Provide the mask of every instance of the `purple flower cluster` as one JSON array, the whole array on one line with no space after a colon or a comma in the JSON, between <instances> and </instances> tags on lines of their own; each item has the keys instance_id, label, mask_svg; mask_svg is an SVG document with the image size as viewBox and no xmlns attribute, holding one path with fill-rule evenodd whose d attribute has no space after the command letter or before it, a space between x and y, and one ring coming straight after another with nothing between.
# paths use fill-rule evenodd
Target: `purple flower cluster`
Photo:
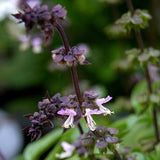
<instances>
[{"instance_id":1,"label":"purple flower cluster","mask_svg":"<svg viewBox=\"0 0 160 160\"><path fill-rule=\"evenodd\" d=\"M22 6L22 11L24 12L20 12L16 14L13 14L13 16L19 20L20 20L19 23L24 22L27 32L29 32L35 25L42 30L45 35L46 39L52 37L54 30L54 28L53 27L57 20L62 19L62 20L65 19L66 13L67 13L65 9L60 5L57 5L53 7L51 11L50 12L47 5L43 5L41 6L37 5L32 8L26 3L25 2Z\"/></svg>"},{"instance_id":2,"label":"purple flower cluster","mask_svg":"<svg viewBox=\"0 0 160 160\"><path fill-rule=\"evenodd\" d=\"M52 57L55 63L62 65L66 65L71 66L74 64L86 65L90 63L85 60L86 59L84 55L85 50L82 48L75 46L73 47L67 52L66 51L64 47L59 48L50 52L52 52Z\"/></svg>"},{"instance_id":3,"label":"purple flower cluster","mask_svg":"<svg viewBox=\"0 0 160 160\"><path fill-rule=\"evenodd\" d=\"M54 126L52 120L56 118L61 119L61 124L64 128L68 128L76 126L79 122L79 120L83 117L85 117L87 122L87 126L89 127L91 131L95 131L96 127L96 124L91 115L96 114L102 114L106 115L107 114L111 114L112 112L108 109L102 106L101 106L103 102L104 103L108 102L111 98L108 96L107 98L101 99L97 99L98 95L95 94L95 92L91 92L85 91L87 92L84 92L82 107L82 111L80 108L79 102L77 101L77 97L76 95L72 95L61 97L59 93L50 98L49 94L43 100L38 103L39 112L36 112L32 115L27 115L27 116L31 122L31 127L27 127L28 133L28 135L30 135L32 140L38 139L42 134L42 129L47 126L55 127ZM102 111L100 107L103 107ZM99 102L97 104L97 101L101 101Z\"/></svg>"},{"instance_id":4,"label":"purple flower cluster","mask_svg":"<svg viewBox=\"0 0 160 160\"><path fill-rule=\"evenodd\" d=\"M66 115L68 116L66 120L64 121L62 126L65 128L67 128L75 126L75 124L78 124L78 122L81 117L85 117L85 118L87 122L87 125L93 132L96 128L96 123L93 119L91 115L96 114L96 115L100 114L104 114L105 115L113 113L107 108L101 105L111 100L111 97L109 96L105 97L107 98L97 99L98 95L91 91L85 91L83 97L82 107L78 105L80 104L77 101L76 96L72 95L70 95L66 100L64 104L63 102L63 107L65 106L65 108L60 108L62 109L58 112L59 115L66 116ZM81 107L81 111L80 108L80 107Z\"/></svg>"},{"instance_id":5,"label":"purple flower cluster","mask_svg":"<svg viewBox=\"0 0 160 160\"><path fill-rule=\"evenodd\" d=\"M68 144L66 142L62 142L62 146L65 151L66 154L62 153L63 154L57 154L57 157L62 158L60 159L70 157L73 153L74 152L78 154L81 158L84 158L85 154L86 154L91 157L92 157L93 152L94 148L93 146L94 146L100 150L100 152L102 152L106 153L108 149L112 151L117 148L117 146L120 141L115 135L116 133L117 135L119 131L117 129L111 128L107 128L104 126L103 126L96 128L96 134L94 134L94 132L89 131L89 132L82 134L80 138L77 139L77 141L72 143L72 145ZM71 150L67 149L69 148L73 148ZM65 145L63 144L65 143Z\"/></svg>"},{"instance_id":6,"label":"purple flower cluster","mask_svg":"<svg viewBox=\"0 0 160 160\"><path fill-rule=\"evenodd\" d=\"M31 141L32 141L41 137L42 133L42 129L47 126L55 127L54 126L52 120L59 117L59 115L57 115L57 112L61 106L61 104L63 101L63 97L60 97L60 94L55 94L51 99L49 96L44 99L38 103L39 112L34 112L36 113L29 115L24 116L27 117L28 117L31 123L31 126L24 129L27 130L29 136L31 136Z\"/></svg>"}]
</instances>

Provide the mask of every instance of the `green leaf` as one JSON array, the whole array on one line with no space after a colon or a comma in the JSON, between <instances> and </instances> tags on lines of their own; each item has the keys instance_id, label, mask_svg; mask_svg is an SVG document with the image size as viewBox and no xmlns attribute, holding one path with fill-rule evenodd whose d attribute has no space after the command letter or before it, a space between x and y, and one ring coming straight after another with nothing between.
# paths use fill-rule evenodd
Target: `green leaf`
<instances>
[{"instance_id":1,"label":"green leaf","mask_svg":"<svg viewBox=\"0 0 160 160\"><path fill-rule=\"evenodd\" d=\"M137 116L135 117L137 120L134 119L134 121L132 125L129 124L130 120L128 120L128 125L130 125L129 132L123 137L121 145L122 143L125 146L129 146L135 149L143 150L143 145L142 143L144 140L153 139L154 135L154 131L153 128L152 123L149 122L153 122L152 121L150 116L148 121L147 119L148 117L148 115L144 115L142 116ZM148 129L149 128L151 129Z\"/></svg>"},{"instance_id":2,"label":"green leaf","mask_svg":"<svg viewBox=\"0 0 160 160\"><path fill-rule=\"evenodd\" d=\"M145 155L139 152L133 152L132 155L136 155L136 160L146 160L146 159Z\"/></svg>"},{"instance_id":3,"label":"green leaf","mask_svg":"<svg viewBox=\"0 0 160 160\"><path fill-rule=\"evenodd\" d=\"M11 160L25 160L23 156L24 155L20 155L18 156Z\"/></svg>"},{"instance_id":4,"label":"green leaf","mask_svg":"<svg viewBox=\"0 0 160 160\"><path fill-rule=\"evenodd\" d=\"M53 146L62 135L62 129L54 129L53 131L49 133L45 136L38 140L29 144L25 149L24 152L24 156L25 160L39 160L39 157L52 146Z\"/></svg>"},{"instance_id":5,"label":"green leaf","mask_svg":"<svg viewBox=\"0 0 160 160\"><path fill-rule=\"evenodd\" d=\"M81 160L81 159L78 155L74 155L74 156L68 158L65 160Z\"/></svg>"},{"instance_id":6,"label":"green leaf","mask_svg":"<svg viewBox=\"0 0 160 160\"><path fill-rule=\"evenodd\" d=\"M144 81L142 81L136 84L132 91L131 96L131 103L136 113L138 113L146 106L142 104L142 102L144 103L146 102L146 98L148 91L147 87L147 83L144 79Z\"/></svg>"}]
</instances>

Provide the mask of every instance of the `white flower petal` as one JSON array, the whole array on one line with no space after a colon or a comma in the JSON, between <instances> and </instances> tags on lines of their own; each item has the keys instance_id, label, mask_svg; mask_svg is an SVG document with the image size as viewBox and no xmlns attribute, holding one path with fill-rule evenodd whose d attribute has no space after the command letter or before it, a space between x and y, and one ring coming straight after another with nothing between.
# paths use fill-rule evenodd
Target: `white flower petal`
<instances>
[{"instance_id":1,"label":"white flower petal","mask_svg":"<svg viewBox=\"0 0 160 160\"><path fill-rule=\"evenodd\" d=\"M74 127L73 123L74 119L74 116L70 114L66 121L64 122L63 127L66 128Z\"/></svg>"},{"instance_id":2,"label":"white flower petal","mask_svg":"<svg viewBox=\"0 0 160 160\"><path fill-rule=\"evenodd\" d=\"M72 155L70 152L63 152L60 154L56 154L56 157L62 159L69 157Z\"/></svg>"},{"instance_id":3,"label":"white flower petal","mask_svg":"<svg viewBox=\"0 0 160 160\"><path fill-rule=\"evenodd\" d=\"M61 154L56 154L56 157L62 159L70 157L74 151L75 147L72 145L66 142L62 142L62 144L61 144L63 149L64 149L65 152L59 153Z\"/></svg>"},{"instance_id":4,"label":"white flower petal","mask_svg":"<svg viewBox=\"0 0 160 160\"><path fill-rule=\"evenodd\" d=\"M101 105L99 107L100 111L104 113L104 115L111 114L115 112L111 112L108 108L104 107Z\"/></svg>"},{"instance_id":5,"label":"white flower petal","mask_svg":"<svg viewBox=\"0 0 160 160\"><path fill-rule=\"evenodd\" d=\"M73 152L75 148L74 146L66 142L62 142L61 144L64 150L64 151L69 152Z\"/></svg>"},{"instance_id":6,"label":"white flower petal","mask_svg":"<svg viewBox=\"0 0 160 160\"><path fill-rule=\"evenodd\" d=\"M90 130L94 131L96 128L96 124L91 115L87 115L87 124L90 129Z\"/></svg>"}]
</instances>

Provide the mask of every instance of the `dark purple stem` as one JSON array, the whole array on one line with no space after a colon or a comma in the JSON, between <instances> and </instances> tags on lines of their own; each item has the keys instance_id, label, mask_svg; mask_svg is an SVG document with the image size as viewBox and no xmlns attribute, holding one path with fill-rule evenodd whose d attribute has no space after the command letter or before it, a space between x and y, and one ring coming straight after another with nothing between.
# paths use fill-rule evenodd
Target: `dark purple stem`
<instances>
[{"instance_id":1,"label":"dark purple stem","mask_svg":"<svg viewBox=\"0 0 160 160\"><path fill-rule=\"evenodd\" d=\"M80 105L82 104L82 98L80 90L78 81L78 77L76 69L77 68L73 65L71 68L72 77L74 84L75 89L78 100Z\"/></svg>"},{"instance_id":2,"label":"dark purple stem","mask_svg":"<svg viewBox=\"0 0 160 160\"><path fill-rule=\"evenodd\" d=\"M60 34L63 41L63 43L66 51L67 53L70 49L69 43L65 33L62 27L57 23L54 24L54 25Z\"/></svg>"},{"instance_id":3,"label":"dark purple stem","mask_svg":"<svg viewBox=\"0 0 160 160\"><path fill-rule=\"evenodd\" d=\"M80 105L82 104L82 97L79 86L78 77L75 65L73 64L71 68L71 71L73 82L75 89L76 94ZM68 52L70 50L70 46L69 45L68 40L65 33L62 28L57 22L55 25L55 26L59 32L62 38L66 52Z\"/></svg>"},{"instance_id":4,"label":"dark purple stem","mask_svg":"<svg viewBox=\"0 0 160 160\"><path fill-rule=\"evenodd\" d=\"M122 160L121 156L120 155L116 149L114 151L115 157L116 155L117 160Z\"/></svg>"},{"instance_id":5,"label":"dark purple stem","mask_svg":"<svg viewBox=\"0 0 160 160\"><path fill-rule=\"evenodd\" d=\"M156 108L154 107L152 112L153 116L153 123L155 130L156 141L157 143L160 142L159 133L158 123L157 118ZM144 50L144 45L141 33L138 29L138 32L136 29L135 32L136 37L139 47L141 50L142 53ZM147 64L146 73L146 77L148 86L149 94L152 94L153 90L152 92L152 83L151 78L149 72L149 68ZM134 8L131 0L126 0L128 7L132 15L134 15Z\"/></svg>"},{"instance_id":6,"label":"dark purple stem","mask_svg":"<svg viewBox=\"0 0 160 160\"><path fill-rule=\"evenodd\" d=\"M76 68L74 65L74 63L71 68L72 79L73 81L74 86L78 101L79 101L80 107L82 103L82 98L79 86L78 77L77 73ZM67 53L70 49L69 43L65 33L62 27L57 23L54 24L54 25L58 31L61 36L61 37L63 41L63 43L66 51ZM82 134L84 133L82 128L80 124L78 124L78 127L81 134ZM81 107L80 108L81 110Z\"/></svg>"}]
</instances>

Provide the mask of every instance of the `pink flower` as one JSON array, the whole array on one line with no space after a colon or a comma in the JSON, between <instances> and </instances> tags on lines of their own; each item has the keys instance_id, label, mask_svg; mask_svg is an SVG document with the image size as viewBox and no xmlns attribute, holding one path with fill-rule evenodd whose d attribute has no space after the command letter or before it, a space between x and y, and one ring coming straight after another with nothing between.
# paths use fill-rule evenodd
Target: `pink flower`
<instances>
[{"instance_id":1,"label":"pink flower","mask_svg":"<svg viewBox=\"0 0 160 160\"><path fill-rule=\"evenodd\" d=\"M105 97L107 98L96 99L96 103L98 106L100 111L105 115L115 113L113 112L112 112L107 108L102 105L104 103L110 102L109 101L113 98L109 96Z\"/></svg>"},{"instance_id":2,"label":"pink flower","mask_svg":"<svg viewBox=\"0 0 160 160\"><path fill-rule=\"evenodd\" d=\"M104 113L102 112L97 109L92 110L87 108L86 111L85 116L87 120L87 125L90 129L90 130L94 131L96 128L96 124L91 115L94 114L100 114Z\"/></svg>"},{"instance_id":3,"label":"pink flower","mask_svg":"<svg viewBox=\"0 0 160 160\"><path fill-rule=\"evenodd\" d=\"M66 142L62 142L61 144L63 149L64 149L65 152L63 152L60 154L56 154L56 157L62 159L66 158L71 156L75 148L74 146Z\"/></svg>"},{"instance_id":4,"label":"pink flower","mask_svg":"<svg viewBox=\"0 0 160 160\"><path fill-rule=\"evenodd\" d=\"M66 128L74 127L73 123L74 119L74 116L76 116L76 112L72 109L65 109L67 110L62 109L56 113L59 113L57 114L64 115L69 115L69 116L65 122L64 121L63 127Z\"/></svg>"}]
</instances>

